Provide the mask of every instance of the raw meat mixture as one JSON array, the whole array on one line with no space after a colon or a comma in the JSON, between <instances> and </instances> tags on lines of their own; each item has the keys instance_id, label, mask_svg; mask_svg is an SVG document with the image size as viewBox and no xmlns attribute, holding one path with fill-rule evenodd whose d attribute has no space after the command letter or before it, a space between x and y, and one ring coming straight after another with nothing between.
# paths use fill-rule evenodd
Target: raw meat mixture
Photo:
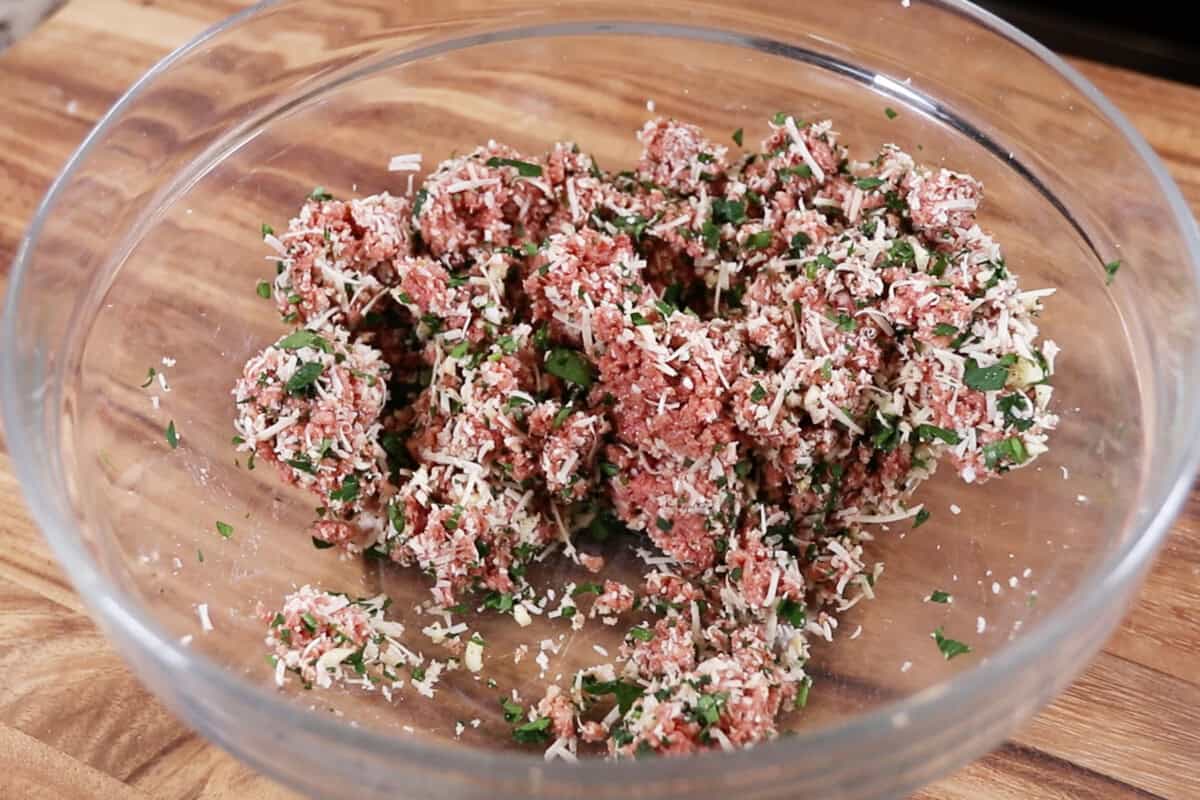
<instances>
[{"instance_id":1,"label":"raw meat mixture","mask_svg":"<svg viewBox=\"0 0 1200 800\"><path fill-rule=\"evenodd\" d=\"M283 232L262 227L278 273L259 287L294 330L248 361L234 391L238 448L320 497L312 543L414 567L429 584L433 609L445 621L423 629L449 656L430 662L402 643L407 617L382 597L360 600L306 586L266 616L278 683L356 684L391 696L409 686L430 697L443 670L486 668L486 645L454 612L511 614L517 626L544 612L578 629L589 619L630 626L620 653L551 687L539 702L502 704L516 739L571 760L585 741L615 757L746 746L776 736L779 713L807 701L809 639L834 639L840 613L872 594L883 565L871 563L868 523L919 526L929 513L908 498L942 461L972 484L1027 465L1046 450L1055 344L1039 340L1035 319L1051 289L1022 291L995 241L976 224L983 186L969 175L924 167L890 144L866 161L852 160L830 124L778 114L757 150L719 144L692 124L655 118L638 131L643 155L632 171L609 172L572 142L529 156L493 141L441 164L407 193L341 200L318 188ZM622 536L648 561L641 586L605 580L603 558L583 552L583 541ZM595 583L537 588L525 578L531 559L571 558L598 575ZM421 157L403 154L391 162L396 173L419 173Z\"/></svg>"}]
</instances>

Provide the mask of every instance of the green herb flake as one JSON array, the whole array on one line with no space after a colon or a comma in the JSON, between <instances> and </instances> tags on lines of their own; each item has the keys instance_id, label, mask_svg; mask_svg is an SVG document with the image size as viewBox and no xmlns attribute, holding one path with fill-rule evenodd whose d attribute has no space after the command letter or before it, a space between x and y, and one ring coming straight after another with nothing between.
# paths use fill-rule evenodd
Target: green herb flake
<instances>
[{"instance_id":1,"label":"green herb flake","mask_svg":"<svg viewBox=\"0 0 1200 800\"><path fill-rule=\"evenodd\" d=\"M855 185L860 189L867 191L872 190L884 185L885 181L879 178L873 177L868 177L866 178L861 178L855 181Z\"/></svg>"},{"instance_id":2,"label":"green herb flake","mask_svg":"<svg viewBox=\"0 0 1200 800\"><path fill-rule=\"evenodd\" d=\"M310 330L298 330L284 337L277 342L277 346L288 351L293 351L303 348L311 348L327 353L332 353L332 346L325 338Z\"/></svg>"},{"instance_id":3,"label":"green herb flake","mask_svg":"<svg viewBox=\"0 0 1200 800\"><path fill-rule=\"evenodd\" d=\"M1028 458L1028 454L1023 442L1019 437L1011 437L985 445L983 449L985 464L988 468L994 468L1005 465L1006 463L1017 464L1024 463Z\"/></svg>"},{"instance_id":4,"label":"green herb flake","mask_svg":"<svg viewBox=\"0 0 1200 800\"><path fill-rule=\"evenodd\" d=\"M798 690L794 706L796 708L806 708L809 695L813 682L811 677L805 676L801 682Z\"/></svg>"},{"instance_id":5,"label":"green herb flake","mask_svg":"<svg viewBox=\"0 0 1200 800\"><path fill-rule=\"evenodd\" d=\"M552 421L551 430L559 430L573 412L574 410L572 405L569 404L562 407L555 415Z\"/></svg>"},{"instance_id":6,"label":"green herb flake","mask_svg":"<svg viewBox=\"0 0 1200 800\"><path fill-rule=\"evenodd\" d=\"M565 381L588 389L593 382L593 367L586 357L577 351L564 348L555 348L549 352L545 362L546 370L551 374Z\"/></svg>"},{"instance_id":7,"label":"green herb flake","mask_svg":"<svg viewBox=\"0 0 1200 800\"><path fill-rule=\"evenodd\" d=\"M640 326L651 325L650 321L646 319L646 317L637 311L630 312L630 318L635 326Z\"/></svg>"},{"instance_id":8,"label":"green herb flake","mask_svg":"<svg viewBox=\"0 0 1200 800\"><path fill-rule=\"evenodd\" d=\"M896 112L893 108L889 107L885 107L884 112L886 116L889 120L894 119L898 116L898 112Z\"/></svg>"},{"instance_id":9,"label":"green herb flake","mask_svg":"<svg viewBox=\"0 0 1200 800\"><path fill-rule=\"evenodd\" d=\"M588 676L583 679L582 687L584 692L590 695L601 695L612 694L617 702L619 713L623 716L627 713L636 701L644 695L644 689L635 683L629 682L619 679L611 681L597 681L593 676Z\"/></svg>"},{"instance_id":10,"label":"green herb flake","mask_svg":"<svg viewBox=\"0 0 1200 800\"><path fill-rule=\"evenodd\" d=\"M333 195L326 190L323 186L316 186L309 196L310 199L318 201L327 201L333 199Z\"/></svg>"},{"instance_id":11,"label":"green herb flake","mask_svg":"<svg viewBox=\"0 0 1200 800\"><path fill-rule=\"evenodd\" d=\"M469 342L463 341L454 346L449 353L450 357L456 359L461 359L468 355L470 351L470 346Z\"/></svg>"},{"instance_id":12,"label":"green herb flake","mask_svg":"<svg viewBox=\"0 0 1200 800\"><path fill-rule=\"evenodd\" d=\"M931 513L923 508L915 515L914 520L913 529L918 528L930 519Z\"/></svg>"},{"instance_id":13,"label":"green herb flake","mask_svg":"<svg viewBox=\"0 0 1200 800\"><path fill-rule=\"evenodd\" d=\"M773 232L769 230L764 230L753 233L747 238L744 245L745 249L752 250L768 248L771 244L773 239Z\"/></svg>"},{"instance_id":14,"label":"green herb flake","mask_svg":"<svg viewBox=\"0 0 1200 800\"><path fill-rule=\"evenodd\" d=\"M320 539L315 536L311 536L311 541L314 548L319 550L328 549L334 547L334 544Z\"/></svg>"},{"instance_id":15,"label":"green herb flake","mask_svg":"<svg viewBox=\"0 0 1200 800\"><path fill-rule=\"evenodd\" d=\"M176 449L178 446L179 440L174 421L173 420L168 423L165 433L165 437L167 442L172 449Z\"/></svg>"},{"instance_id":16,"label":"green herb flake","mask_svg":"<svg viewBox=\"0 0 1200 800\"><path fill-rule=\"evenodd\" d=\"M750 400L755 403L760 403L767 397L767 393L760 383L756 382L750 394Z\"/></svg>"},{"instance_id":17,"label":"green herb flake","mask_svg":"<svg viewBox=\"0 0 1200 800\"><path fill-rule=\"evenodd\" d=\"M659 516L655 520L656 527L663 532L670 532L673 528L674 522Z\"/></svg>"},{"instance_id":18,"label":"green herb flake","mask_svg":"<svg viewBox=\"0 0 1200 800\"><path fill-rule=\"evenodd\" d=\"M486 596L483 605L484 608L492 609L502 613L506 613L511 612L515 605L514 596L510 593L503 593L496 591L492 591Z\"/></svg>"},{"instance_id":19,"label":"green herb flake","mask_svg":"<svg viewBox=\"0 0 1200 800\"><path fill-rule=\"evenodd\" d=\"M811 237L803 232L798 232L792 236L790 243L790 253L795 257L799 257L803 252L812 242Z\"/></svg>"},{"instance_id":20,"label":"green herb flake","mask_svg":"<svg viewBox=\"0 0 1200 800\"><path fill-rule=\"evenodd\" d=\"M713 198L712 203L712 219L715 224L738 224L745 220L745 206L743 202L734 200L725 200L721 198Z\"/></svg>"},{"instance_id":21,"label":"green herb flake","mask_svg":"<svg viewBox=\"0 0 1200 800\"><path fill-rule=\"evenodd\" d=\"M1006 425L1013 427L1019 431L1026 431L1034 424L1032 404L1028 397L1019 393L1002 396L997 403L998 409L1003 413Z\"/></svg>"},{"instance_id":22,"label":"green herb flake","mask_svg":"<svg viewBox=\"0 0 1200 800\"><path fill-rule=\"evenodd\" d=\"M806 164L800 164L794 166L784 167L777 169L777 175L781 178L786 178L792 176L804 179L813 177L812 169Z\"/></svg>"},{"instance_id":23,"label":"green herb flake","mask_svg":"<svg viewBox=\"0 0 1200 800\"><path fill-rule=\"evenodd\" d=\"M304 625L311 633L315 633L319 626L315 618L310 613L306 612L301 615L301 620Z\"/></svg>"},{"instance_id":24,"label":"green herb flake","mask_svg":"<svg viewBox=\"0 0 1200 800\"><path fill-rule=\"evenodd\" d=\"M488 167L512 167L516 169L520 177L541 177L543 173L542 167L536 164L515 159L496 157L492 157L485 162Z\"/></svg>"},{"instance_id":25,"label":"green herb flake","mask_svg":"<svg viewBox=\"0 0 1200 800\"><path fill-rule=\"evenodd\" d=\"M972 652L971 648L967 645L957 640L946 638L943 634L943 628L939 627L931 634L943 656L947 661L960 655L968 654Z\"/></svg>"},{"instance_id":26,"label":"green herb flake","mask_svg":"<svg viewBox=\"0 0 1200 800\"><path fill-rule=\"evenodd\" d=\"M654 631L646 626L637 626L630 629L628 633L629 636L637 640L644 642L650 642L654 637Z\"/></svg>"},{"instance_id":27,"label":"green herb flake","mask_svg":"<svg viewBox=\"0 0 1200 800\"><path fill-rule=\"evenodd\" d=\"M499 701L501 706L505 721L509 723L513 723L521 719L524 714L524 708L518 703L508 697L501 697Z\"/></svg>"},{"instance_id":28,"label":"green herb flake","mask_svg":"<svg viewBox=\"0 0 1200 800\"><path fill-rule=\"evenodd\" d=\"M959 331L957 327L944 323L939 323L933 328L933 333L938 336L954 337L958 335Z\"/></svg>"},{"instance_id":29,"label":"green herb flake","mask_svg":"<svg viewBox=\"0 0 1200 800\"><path fill-rule=\"evenodd\" d=\"M1105 264L1104 268L1106 275L1106 285L1111 285L1113 282L1117 273L1121 266L1121 260L1114 260Z\"/></svg>"},{"instance_id":30,"label":"green herb flake","mask_svg":"<svg viewBox=\"0 0 1200 800\"><path fill-rule=\"evenodd\" d=\"M922 424L917 426L916 431L917 438L923 442L929 442L938 439L950 445L955 445L960 442L960 438L956 431L927 424Z\"/></svg>"},{"instance_id":31,"label":"green herb flake","mask_svg":"<svg viewBox=\"0 0 1200 800\"><path fill-rule=\"evenodd\" d=\"M153 382L158 371L153 367L148 368L146 379L140 386L140 388L148 388Z\"/></svg>"},{"instance_id":32,"label":"green herb flake","mask_svg":"<svg viewBox=\"0 0 1200 800\"><path fill-rule=\"evenodd\" d=\"M294 469L310 474L315 474L315 468L309 457L304 454L295 458L286 460L286 463Z\"/></svg>"},{"instance_id":33,"label":"green herb flake","mask_svg":"<svg viewBox=\"0 0 1200 800\"><path fill-rule=\"evenodd\" d=\"M931 593L928 599L929 602L943 604L947 604L952 603L953 599L951 594L940 590L936 590Z\"/></svg>"},{"instance_id":34,"label":"green herb flake","mask_svg":"<svg viewBox=\"0 0 1200 800\"><path fill-rule=\"evenodd\" d=\"M734 142L740 147L743 146L743 128L737 128L733 133L731 137Z\"/></svg>"},{"instance_id":35,"label":"green herb flake","mask_svg":"<svg viewBox=\"0 0 1200 800\"><path fill-rule=\"evenodd\" d=\"M265 280L260 280L256 287L256 293L260 298L269 299L271 296L272 291L271 284Z\"/></svg>"},{"instance_id":36,"label":"green herb flake","mask_svg":"<svg viewBox=\"0 0 1200 800\"><path fill-rule=\"evenodd\" d=\"M778 618L790 624L797 629L803 629L807 620L807 614L804 604L793 600L789 598L785 598L778 604Z\"/></svg>"},{"instance_id":37,"label":"green herb flake","mask_svg":"<svg viewBox=\"0 0 1200 800\"><path fill-rule=\"evenodd\" d=\"M532 721L515 727L512 732L514 740L523 744L538 744L550 741L549 728L552 720L548 717L540 717Z\"/></svg>"},{"instance_id":38,"label":"green herb flake","mask_svg":"<svg viewBox=\"0 0 1200 800\"><path fill-rule=\"evenodd\" d=\"M1002 361L986 368L980 367L974 359L968 358L965 363L963 379L965 384L970 388L982 391L996 391L1002 389L1007 381L1009 374L1009 365Z\"/></svg>"},{"instance_id":39,"label":"green herb flake","mask_svg":"<svg viewBox=\"0 0 1200 800\"><path fill-rule=\"evenodd\" d=\"M232 526L222 521L216 521L215 526L217 531L223 538L228 539L232 537L234 530Z\"/></svg>"},{"instance_id":40,"label":"green herb flake","mask_svg":"<svg viewBox=\"0 0 1200 800\"><path fill-rule=\"evenodd\" d=\"M429 191L423 188L417 191L415 196L412 215L414 219L419 216L429 196Z\"/></svg>"},{"instance_id":41,"label":"green herb flake","mask_svg":"<svg viewBox=\"0 0 1200 800\"><path fill-rule=\"evenodd\" d=\"M343 502L350 502L356 499L359 495L360 486L359 481L356 475L350 474L344 478L340 488L330 493L329 497L331 500Z\"/></svg>"},{"instance_id":42,"label":"green herb flake","mask_svg":"<svg viewBox=\"0 0 1200 800\"><path fill-rule=\"evenodd\" d=\"M285 391L292 396L307 394L324 371L324 366L318 362L306 362L299 366L285 385Z\"/></svg>"},{"instance_id":43,"label":"green herb flake","mask_svg":"<svg viewBox=\"0 0 1200 800\"><path fill-rule=\"evenodd\" d=\"M603 593L603 587L599 584L592 582L586 582L578 585L572 592L572 597L577 597L584 594L594 594L599 595Z\"/></svg>"}]
</instances>

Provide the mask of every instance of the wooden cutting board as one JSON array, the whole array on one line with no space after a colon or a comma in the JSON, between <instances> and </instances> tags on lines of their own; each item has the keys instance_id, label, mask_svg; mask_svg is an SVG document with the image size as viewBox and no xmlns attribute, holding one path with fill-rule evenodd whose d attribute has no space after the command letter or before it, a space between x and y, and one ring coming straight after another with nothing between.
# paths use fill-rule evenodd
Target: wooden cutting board
<instances>
[{"instance_id":1,"label":"wooden cutting board","mask_svg":"<svg viewBox=\"0 0 1200 800\"><path fill-rule=\"evenodd\" d=\"M0 798L196 799L235 798L294 798L293 794L262 778L179 723L141 687L90 621L25 510L7 454L0 452L0 675L37 676L13 682L0 676ZM921 792L921 800L979 800L1200 798L1200 493L1193 494L1133 612L1090 669L1056 702L996 752ZM37 32L0 56L0 287L37 202L71 151L120 93L158 58L215 21L248 5L240 0L74 0ZM1167 163L1195 209L1200 207L1200 90L1086 62L1078 66L1132 119Z\"/></svg>"}]
</instances>

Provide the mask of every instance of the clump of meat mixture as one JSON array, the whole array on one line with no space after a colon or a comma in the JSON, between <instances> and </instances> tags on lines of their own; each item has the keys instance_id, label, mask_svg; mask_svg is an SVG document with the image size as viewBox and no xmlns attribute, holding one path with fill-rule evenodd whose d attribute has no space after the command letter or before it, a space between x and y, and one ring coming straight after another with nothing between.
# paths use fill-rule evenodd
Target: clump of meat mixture
<instances>
[{"instance_id":1,"label":"clump of meat mixture","mask_svg":"<svg viewBox=\"0 0 1200 800\"><path fill-rule=\"evenodd\" d=\"M573 758L581 742L600 745L615 758L748 746L777 735L779 715L807 699L809 640L834 638L839 614L872 593L882 566L871 563L865 524L923 520L927 513L909 497L943 460L972 484L1027 465L1042 452L1058 418L1049 410L1056 345L1038 339L1037 317L1050 290L1023 291L995 241L977 224L983 186L969 175L921 166L892 144L867 161L853 160L831 125L779 114L757 149L742 154L675 119L652 119L637 135L644 149L634 171L609 173L571 142L531 156L494 142L441 163L409 195L340 200L316 191L283 233L263 231L279 262L271 290L283 319L301 326L248 361L234 390L238 447L321 499L313 534L319 542L417 568L428 578L438 614L473 597L527 626L532 611L581 627L585 618L629 626L620 652L556 685L528 706L504 699L517 741L550 743L547 754ZM377 601L357 602L305 586L272 619L269 639L280 683L288 671L310 684L328 685L331 675L390 690L404 685L397 667L410 664L413 686L430 695L433 681ZM637 589L613 580L549 592L538 606L526 569L555 550L603 574L604 559L576 550L576 532L599 527L634 537L653 566ZM452 626L425 629L454 642L468 669L478 670L484 641ZM590 614L575 607L591 592Z\"/></svg>"}]
</instances>

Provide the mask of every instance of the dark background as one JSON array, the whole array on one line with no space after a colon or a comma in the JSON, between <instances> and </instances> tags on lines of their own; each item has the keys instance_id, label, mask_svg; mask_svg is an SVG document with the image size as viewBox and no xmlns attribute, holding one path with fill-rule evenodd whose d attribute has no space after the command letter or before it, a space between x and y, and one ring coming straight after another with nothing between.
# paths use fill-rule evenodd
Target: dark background
<instances>
[{"instance_id":1,"label":"dark background","mask_svg":"<svg viewBox=\"0 0 1200 800\"><path fill-rule=\"evenodd\" d=\"M1114 2L1078 2L1071 0L1049 0L1042 2L1026 0L975 0L983 7L1012 23L1056 51L1200 85L1200 25L1185 22L1197 17L1195 5L1159 0L1118 0Z\"/></svg>"}]
</instances>

